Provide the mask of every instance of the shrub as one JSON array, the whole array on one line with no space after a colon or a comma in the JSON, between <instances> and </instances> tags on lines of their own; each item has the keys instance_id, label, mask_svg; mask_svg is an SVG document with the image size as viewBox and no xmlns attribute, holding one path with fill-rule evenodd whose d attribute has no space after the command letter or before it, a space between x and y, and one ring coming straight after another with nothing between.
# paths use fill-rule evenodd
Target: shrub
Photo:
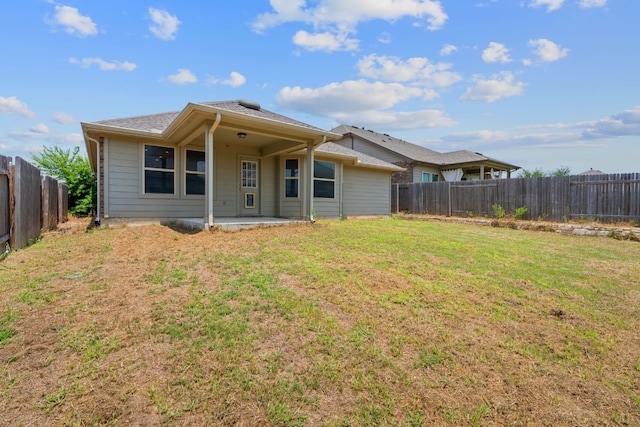
<instances>
[{"instance_id":1,"label":"shrub","mask_svg":"<svg viewBox=\"0 0 640 427\"><path fill-rule=\"evenodd\" d=\"M514 219L517 220L523 219L526 214L528 210L526 206L521 206L523 207L516 208L514 215Z\"/></svg>"},{"instance_id":2,"label":"shrub","mask_svg":"<svg viewBox=\"0 0 640 427\"><path fill-rule=\"evenodd\" d=\"M495 205L492 205L492 208L494 216L496 219L500 219L504 218L506 214L504 209L501 205L497 204L493 204Z\"/></svg>"}]
</instances>

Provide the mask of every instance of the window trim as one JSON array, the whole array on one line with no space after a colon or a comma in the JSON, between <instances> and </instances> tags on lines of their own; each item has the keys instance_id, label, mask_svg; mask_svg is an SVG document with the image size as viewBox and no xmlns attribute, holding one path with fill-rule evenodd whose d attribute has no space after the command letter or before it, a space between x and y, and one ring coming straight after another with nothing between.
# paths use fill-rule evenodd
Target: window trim
<instances>
[{"instance_id":1,"label":"window trim","mask_svg":"<svg viewBox=\"0 0 640 427\"><path fill-rule=\"evenodd\" d=\"M140 195L146 198L179 198L178 181L178 176L179 170L178 166L180 161L179 150L174 146L166 144L148 143L140 143L141 160L142 166L140 170ZM173 173L173 193L150 193L146 192L146 170L152 171L167 172ZM156 168L146 167L146 146L152 147L169 148L174 150L174 160L173 169Z\"/></svg>"},{"instance_id":2,"label":"window trim","mask_svg":"<svg viewBox=\"0 0 640 427\"><path fill-rule=\"evenodd\" d=\"M337 167L338 163L336 162L324 160L320 160L314 159L314 171L312 191L313 191L313 198L322 201L337 200L337 175L338 169ZM333 184L333 197L320 197L316 196L315 191L315 181L332 182ZM320 162L331 164L333 165L333 178L317 178L315 175L317 169L315 163Z\"/></svg>"},{"instance_id":3,"label":"window trim","mask_svg":"<svg viewBox=\"0 0 640 427\"><path fill-rule=\"evenodd\" d=\"M242 189L258 189L259 187L258 164L258 160L252 160L242 159L240 165L240 173L241 171L240 178L241 182L240 183ZM249 186L245 185L245 179L244 172L245 174L244 163L249 164L255 164L255 185L251 185ZM249 176L247 179L251 179Z\"/></svg>"},{"instance_id":4,"label":"window trim","mask_svg":"<svg viewBox=\"0 0 640 427\"><path fill-rule=\"evenodd\" d=\"M188 198L198 198L200 199L205 197L206 191L205 189L205 194L187 194L187 174L196 175L202 175L206 178L206 153L204 149L196 148L191 148L187 147L182 150L183 151L182 168L182 176L184 177L182 189L182 196ZM196 152L205 153L205 172L191 171L187 170L187 164L188 158L187 151L191 151Z\"/></svg>"},{"instance_id":5,"label":"window trim","mask_svg":"<svg viewBox=\"0 0 640 427\"><path fill-rule=\"evenodd\" d=\"M300 199L300 185L301 187L300 170L301 162L299 158L284 158L284 189L283 193L285 199L290 200L296 199ZM298 174L294 177L288 177L286 173L287 171L287 160L295 160L297 163L297 168ZM297 188L297 192L296 196L287 196L287 181L297 181L298 183Z\"/></svg>"}]
</instances>

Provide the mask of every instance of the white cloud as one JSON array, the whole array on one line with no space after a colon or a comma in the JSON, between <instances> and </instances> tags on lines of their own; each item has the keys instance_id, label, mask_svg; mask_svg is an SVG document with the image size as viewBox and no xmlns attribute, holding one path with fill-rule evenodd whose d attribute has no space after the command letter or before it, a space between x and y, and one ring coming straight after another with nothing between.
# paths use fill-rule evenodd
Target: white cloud
<instances>
[{"instance_id":1,"label":"white cloud","mask_svg":"<svg viewBox=\"0 0 640 427\"><path fill-rule=\"evenodd\" d=\"M181 85L191 83L196 83L198 80L196 76L189 69L183 68L179 68L177 74L171 75L168 78L170 82Z\"/></svg>"},{"instance_id":2,"label":"white cloud","mask_svg":"<svg viewBox=\"0 0 640 427\"><path fill-rule=\"evenodd\" d=\"M151 7L149 9L149 16L152 22L149 29L154 36L163 40L171 40L175 39L179 24L181 23L176 16L174 16L165 10L158 9Z\"/></svg>"},{"instance_id":3,"label":"white cloud","mask_svg":"<svg viewBox=\"0 0 640 427\"><path fill-rule=\"evenodd\" d=\"M93 65L97 65L101 71L125 71L129 72L133 71L137 68L136 64L125 61L126 62L114 61L110 62L106 61L101 58L84 58L81 60L73 57L69 59L70 64L80 65L84 68L88 68Z\"/></svg>"},{"instance_id":4,"label":"white cloud","mask_svg":"<svg viewBox=\"0 0 640 427\"><path fill-rule=\"evenodd\" d=\"M17 114L29 118L35 117L35 113L28 108L27 104L19 100L16 96L8 97L0 97L0 114Z\"/></svg>"},{"instance_id":5,"label":"white cloud","mask_svg":"<svg viewBox=\"0 0 640 427\"><path fill-rule=\"evenodd\" d=\"M358 49L359 40L348 37L348 33L335 34L328 32L326 32L311 34L304 30L300 30L294 35L293 40L294 44L310 51L325 51L329 52L334 51L350 51Z\"/></svg>"},{"instance_id":6,"label":"white cloud","mask_svg":"<svg viewBox=\"0 0 640 427\"><path fill-rule=\"evenodd\" d=\"M241 74L235 71L232 71L229 79L223 81L222 84L227 85L233 87L238 87L244 85L246 82L246 77Z\"/></svg>"},{"instance_id":7,"label":"white cloud","mask_svg":"<svg viewBox=\"0 0 640 427\"><path fill-rule=\"evenodd\" d=\"M81 15L78 9L73 7L62 5L57 5L56 4L54 18L49 22L54 25L60 25L65 27L65 32L82 37L87 36L92 36L98 33L97 27L90 17Z\"/></svg>"},{"instance_id":8,"label":"white cloud","mask_svg":"<svg viewBox=\"0 0 640 427\"><path fill-rule=\"evenodd\" d=\"M412 82L429 86L444 87L449 86L461 80L461 76L457 73L450 71L451 64L445 63L434 64L424 57L418 57L410 58L404 61L397 57L391 56L380 56L373 54L363 57L357 64L360 75L370 78L396 82Z\"/></svg>"},{"instance_id":9,"label":"white cloud","mask_svg":"<svg viewBox=\"0 0 640 427\"><path fill-rule=\"evenodd\" d=\"M530 40L528 44L534 48L533 52L542 62L553 62L558 60L567 56L569 52L569 48L563 48L555 43L549 40L541 38L536 40Z\"/></svg>"},{"instance_id":10,"label":"white cloud","mask_svg":"<svg viewBox=\"0 0 640 427\"><path fill-rule=\"evenodd\" d=\"M448 56L452 54L454 52L458 51L458 50L457 46L450 44L445 44L440 51L440 55L443 56Z\"/></svg>"},{"instance_id":11,"label":"white cloud","mask_svg":"<svg viewBox=\"0 0 640 427\"><path fill-rule=\"evenodd\" d=\"M451 125L456 123L443 112L438 110L400 111L391 111L397 104L414 98L423 97L429 92L419 88L408 86L398 83L369 82L365 80L355 80L339 83L332 83L319 88L286 87L281 89L276 99L279 106L284 108L327 117L333 118L342 123L356 123L373 127L383 127L387 129L403 129L426 128Z\"/></svg>"},{"instance_id":12,"label":"white cloud","mask_svg":"<svg viewBox=\"0 0 640 427\"><path fill-rule=\"evenodd\" d=\"M207 82L209 84L220 84L229 86L234 87L238 87L244 85L246 82L246 77L236 71L232 71L229 78L221 81L214 77L209 78Z\"/></svg>"},{"instance_id":13,"label":"white cloud","mask_svg":"<svg viewBox=\"0 0 640 427\"><path fill-rule=\"evenodd\" d=\"M48 134L49 132L49 128L43 123L41 123L31 128L31 131L35 133L42 134Z\"/></svg>"},{"instance_id":14,"label":"white cloud","mask_svg":"<svg viewBox=\"0 0 640 427\"><path fill-rule=\"evenodd\" d=\"M56 112L58 113L54 113L52 119L56 122L62 124L68 124L75 123L76 119L71 115L61 112Z\"/></svg>"},{"instance_id":15,"label":"white cloud","mask_svg":"<svg viewBox=\"0 0 640 427\"><path fill-rule=\"evenodd\" d=\"M460 100L465 101L482 101L491 103L503 98L513 97L522 94L524 90L524 83L515 81L514 75L510 72L503 72L494 76L490 79L486 80L479 77L474 77L475 86L470 88L461 96Z\"/></svg>"},{"instance_id":16,"label":"white cloud","mask_svg":"<svg viewBox=\"0 0 640 427\"><path fill-rule=\"evenodd\" d=\"M589 8L602 7L606 6L607 2L607 0L579 0L579 6L582 8Z\"/></svg>"},{"instance_id":17,"label":"white cloud","mask_svg":"<svg viewBox=\"0 0 640 427\"><path fill-rule=\"evenodd\" d=\"M277 96L277 103L286 108L295 109L325 116L330 116L337 111L362 111L391 108L400 102L423 95L423 90L396 83L368 82L364 80L352 80L339 83L332 83L317 89L296 87L286 87L280 90Z\"/></svg>"},{"instance_id":18,"label":"white cloud","mask_svg":"<svg viewBox=\"0 0 640 427\"><path fill-rule=\"evenodd\" d=\"M609 137L632 136L640 136L640 106L636 106L635 108L618 113L610 117L606 117L602 119L589 123L583 133L584 138L593 139Z\"/></svg>"},{"instance_id":19,"label":"white cloud","mask_svg":"<svg viewBox=\"0 0 640 427\"><path fill-rule=\"evenodd\" d=\"M484 50L482 54L482 58L484 62L489 63L496 63L494 62L506 63L511 62L508 53L508 49L503 44L494 42L490 42L489 47Z\"/></svg>"},{"instance_id":20,"label":"white cloud","mask_svg":"<svg viewBox=\"0 0 640 427\"><path fill-rule=\"evenodd\" d=\"M563 6L564 0L533 0L530 4L529 2L530 7L534 7L535 8L543 6L546 6L548 12L556 10Z\"/></svg>"},{"instance_id":21,"label":"white cloud","mask_svg":"<svg viewBox=\"0 0 640 427\"><path fill-rule=\"evenodd\" d=\"M499 131L483 130L453 134L442 137L442 141L463 146L475 145L492 146L504 145L519 146L531 146L551 148L558 148L595 146L592 141L600 139L606 139L631 136L636 137L640 136L640 105L630 109L598 120L584 121L572 123L558 123L526 126L516 129L530 131L543 130L547 132L537 132L519 133L515 131ZM566 130L574 130L569 132L562 132Z\"/></svg>"},{"instance_id":22,"label":"white cloud","mask_svg":"<svg viewBox=\"0 0 640 427\"><path fill-rule=\"evenodd\" d=\"M379 35L377 39L378 41L379 42L383 44L389 44L391 41L391 34L387 32L383 32L383 33Z\"/></svg>"},{"instance_id":23,"label":"white cloud","mask_svg":"<svg viewBox=\"0 0 640 427\"><path fill-rule=\"evenodd\" d=\"M448 116L445 112L433 109L428 110L408 111L394 112L396 111L372 111L336 113L333 117L341 123L357 123L358 125L370 128L383 128L387 130L403 130L420 129L452 126L457 123Z\"/></svg>"},{"instance_id":24,"label":"white cloud","mask_svg":"<svg viewBox=\"0 0 640 427\"><path fill-rule=\"evenodd\" d=\"M8 133L9 137L18 141L45 141L50 142L55 145L64 144L71 144L76 145L82 142L84 139L81 134L74 133L72 134L51 134L47 126L42 124L34 127L27 131L13 131Z\"/></svg>"},{"instance_id":25,"label":"white cloud","mask_svg":"<svg viewBox=\"0 0 640 427\"><path fill-rule=\"evenodd\" d=\"M318 0L308 7L306 0L270 0L270 4L273 11L259 14L252 24L253 30L258 33L263 33L267 30L285 23L297 22L312 26L316 31L314 35L302 30L297 32L294 40L300 47L316 50L351 50L357 49L358 40L348 36L357 32L357 27L360 23L375 20L382 20L393 22L404 17L409 17L419 20L425 20L430 30L441 29L448 18L440 2L435 0L352 0L348 1L328 0Z\"/></svg>"}]
</instances>

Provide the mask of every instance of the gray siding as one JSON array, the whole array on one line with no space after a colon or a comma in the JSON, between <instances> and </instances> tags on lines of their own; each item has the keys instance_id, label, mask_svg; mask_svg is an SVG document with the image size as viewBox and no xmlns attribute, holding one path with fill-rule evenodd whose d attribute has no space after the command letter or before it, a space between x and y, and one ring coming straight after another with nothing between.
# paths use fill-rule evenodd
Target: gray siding
<instances>
[{"instance_id":1,"label":"gray siding","mask_svg":"<svg viewBox=\"0 0 640 427\"><path fill-rule=\"evenodd\" d=\"M441 176L440 177L440 173L439 169L431 167L428 167L420 165L416 165L413 169L413 178L412 182L414 182L418 183L423 182L422 179L422 174L423 172L427 172L431 175L435 174L439 176L439 180L441 181L443 180ZM430 179L431 181L431 176Z\"/></svg>"},{"instance_id":2,"label":"gray siding","mask_svg":"<svg viewBox=\"0 0 640 427\"><path fill-rule=\"evenodd\" d=\"M351 136L347 136L335 142L335 143L342 146L391 163L406 161L406 158L370 142L362 139L356 136L353 137L353 142Z\"/></svg>"},{"instance_id":3,"label":"gray siding","mask_svg":"<svg viewBox=\"0 0 640 427\"><path fill-rule=\"evenodd\" d=\"M336 173L335 180L335 199L314 198L313 204L314 214L315 218L338 218L342 216L341 207L342 188L343 176L343 166L341 161L316 155L315 160L322 161L332 162L336 164L335 173Z\"/></svg>"},{"instance_id":4,"label":"gray siding","mask_svg":"<svg viewBox=\"0 0 640 427\"><path fill-rule=\"evenodd\" d=\"M214 148L214 216L234 216L238 215L239 203L238 191L239 191L238 155L236 152L222 151Z\"/></svg>"},{"instance_id":5,"label":"gray siding","mask_svg":"<svg viewBox=\"0 0 640 427\"><path fill-rule=\"evenodd\" d=\"M142 165L140 144L136 142L110 139L108 145L108 162L105 180L108 180L108 194L106 194L108 211L104 213L110 217L133 218L165 218L188 217L202 217L204 213L204 198L183 198L176 196L142 195ZM181 190L180 170L181 164L179 160L180 153L176 149L176 171L178 178L176 182L176 188Z\"/></svg>"},{"instance_id":6,"label":"gray siding","mask_svg":"<svg viewBox=\"0 0 640 427\"><path fill-rule=\"evenodd\" d=\"M344 178L343 211L344 216L385 215L391 215L391 173L387 171L344 166Z\"/></svg>"},{"instance_id":7,"label":"gray siding","mask_svg":"<svg viewBox=\"0 0 640 427\"><path fill-rule=\"evenodd\" d=\"M277 216L277 198L278 190L277 186L278 178L278 159L275 157L268 157L261 160L261 166L262 170L261 175L261 204L262 210L261 214L265 216Z\"/></svg>"},{"instance_id":8,"label":"gray siding","mask_svg":"<svg viewBox=\"0 0 640 427\"><path fill-rule=\"evenodd\" d=\"M108 194L106 193L108 210L105 214L113 218L198 218L204 216L205 204L204 196L184 196L184 168L182 160L183 149L176 147L176 195L145 195L142 190L143 168L141 143L127 140L110 139L108 145L108 161L106 175ZM240 151L221 150L214 147L214 216L237 216L239 211L239 160L241 155L257 156L258 152L247 147ZM261 191L263 215L275 215L276 201L276 161L270 158L260 160L261 174ZM202 147L186 147L190 149L202 149Z\"/></svg>"}]
</instances>

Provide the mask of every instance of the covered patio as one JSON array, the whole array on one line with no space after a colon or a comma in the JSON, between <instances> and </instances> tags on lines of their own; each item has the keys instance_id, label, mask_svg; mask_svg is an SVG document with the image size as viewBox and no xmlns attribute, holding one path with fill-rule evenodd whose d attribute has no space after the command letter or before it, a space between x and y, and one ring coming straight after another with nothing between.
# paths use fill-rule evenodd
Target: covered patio
<instances>
[{"instance_id":1,"label":"covered patio","mask_svg":"<svg viewBox=\"0 0 640 427\"><path fill-rule=\"evenodd\" d=\"M271 217L216 217L208 229L214 230L235 231L245 229L269 227L308 223L308 221ZM175 220L176 224L196 229L207 229L206 225L202 218L183 218Z\"/></svg>"}]
</instances>

